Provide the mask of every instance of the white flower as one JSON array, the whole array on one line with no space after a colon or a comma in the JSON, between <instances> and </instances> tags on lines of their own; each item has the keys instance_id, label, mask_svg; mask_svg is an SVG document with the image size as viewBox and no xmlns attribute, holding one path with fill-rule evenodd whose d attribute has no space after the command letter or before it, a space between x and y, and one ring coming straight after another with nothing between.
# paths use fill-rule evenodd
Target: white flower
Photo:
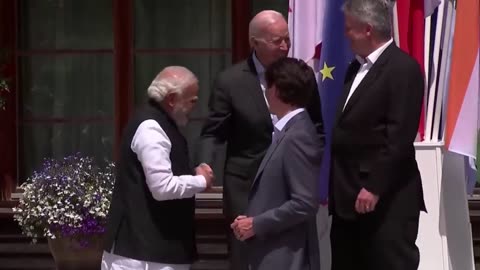
<instances>
[{"instance_id":1,"label":"white flower","mask_svg":"<svg viewBox=\"0 0 480 270\"><path fill-rule=\"evenodd\" d=\"M44 170L34 173L21 186L25 191L17 207L13 208L14 218L21 227L23 232L30 237L36 238L41 236L56 237L49 229L58 230L51 226L68 225L72 228L81 228L85 213L104 219L108 213L113 187L114 177L112 173L114 165L110 164L103 171L94 165L90 158L72 158L69 162L57 161L50 161L44 164Z\"/></svg>"}]
</instances>

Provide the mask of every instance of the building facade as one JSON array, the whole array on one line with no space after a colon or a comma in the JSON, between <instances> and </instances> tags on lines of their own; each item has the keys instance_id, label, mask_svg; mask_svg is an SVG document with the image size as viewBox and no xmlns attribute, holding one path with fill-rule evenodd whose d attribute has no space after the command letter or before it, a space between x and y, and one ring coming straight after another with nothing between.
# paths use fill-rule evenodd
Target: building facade
<instances>
[{"instance_id":1,"label":"building facade","mask_svg":"<svg viewBox=\"0 0 480 270\"><path fill-rule=\"evenodd\" d=\"M1 75L8 80L10 92L1 93L6 100L5 110L0 110L0 188L4 193L23 182L47 157L60 158L77 152L102 160L115 160L116 155L123 128L133 110L144 102L148 85L161 69L170 65L182 65L192 70L200 80L200 100L192 116L190 124L183 131L189 141L192 155L201 150L196 147L196 141L208 111L208 99L216 75L222 70L249 55L248 36L248 24L253 15L264 9L276 9L287 16L288 0L49 0L0 0L0 48L2 52ZM218 174L221 175L221 166L215 164ZM222 185L219 177L217 185Z\"/></svg>"}]
</instances>

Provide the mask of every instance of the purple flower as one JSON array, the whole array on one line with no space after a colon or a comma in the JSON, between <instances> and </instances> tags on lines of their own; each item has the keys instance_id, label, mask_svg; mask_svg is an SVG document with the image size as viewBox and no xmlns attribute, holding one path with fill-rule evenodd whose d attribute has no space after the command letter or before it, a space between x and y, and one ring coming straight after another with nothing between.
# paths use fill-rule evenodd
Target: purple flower
<instances>
[{"instance_id":1,"label":"purple flower","mask_svg":"<svg viewBox=\"0 0 480 270\"><path fill-rule=\"evenodd\" d=\"M113 164L108 162L103 166L98 166L92 158L83 156L79 153L57 160L46 158L40 170L34 172L23 185L25 191L14 217L19 223L25 234L35 236L47 236L48 231L59 237L77 237L100 234L105 231L105 217L108 210L114 183Z\"/></svg>"}]
</instances>

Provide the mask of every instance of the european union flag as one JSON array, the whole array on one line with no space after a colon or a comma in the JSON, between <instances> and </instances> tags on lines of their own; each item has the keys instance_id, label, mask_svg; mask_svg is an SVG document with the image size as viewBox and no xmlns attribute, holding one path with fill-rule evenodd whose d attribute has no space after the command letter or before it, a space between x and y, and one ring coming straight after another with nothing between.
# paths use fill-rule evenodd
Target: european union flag
<instances>
[{"instance_id":1,"label":"european union flag","mask_svg":"<svg viewBox=\"0 0 480 270\"><path fill-rule=\"evenodd\" d=\"M322 112L326 137L326 145L320 177L320 194L322 201L327 201L328 197L328 188L330 165L331 141L331 137L338 101L343 89L344 78L348 65L354 57L349 44L344 35L344 15L341 9L343 1L337 0L327 0L325 13L323 34L321 55L318 64L319 76L317 80L322 103Z\"/></svg>"}]
</instances>

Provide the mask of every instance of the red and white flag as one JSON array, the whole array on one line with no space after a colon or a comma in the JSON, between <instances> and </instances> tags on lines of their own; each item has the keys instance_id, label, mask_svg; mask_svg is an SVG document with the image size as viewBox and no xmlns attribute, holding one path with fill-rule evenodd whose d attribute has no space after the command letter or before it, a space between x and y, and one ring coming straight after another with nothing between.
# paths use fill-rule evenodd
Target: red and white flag
<instances>
[{"instance_id":1,"label":"red and white flag","mask_svg":"<svg viewBox=\"0 0 480 270\"><path fill-rule=\"evenodd\" d=\"M477 155L479 123L480 117L479 109L480 99L480 8L480 4L478 0L464 0L457 3L455 22L455 26L451 59L450 77L446 118L446 137L445 141L447 149L453 152L474 158L480 158Z\"/></svg>"},{"instance_id":2,"label":"red and white flag","mask_svg":"<svg viewBox=\"0 0 480 270\"><path fill-rule=\"evenodd\" d=\"M288 24L289 28L291 43L291 48L289 54L290 57L301 59L310 64L312 59L319 59L320 55L323 29L323 23L326 1L310 0L289 0Z\"/></svg>"},{"instance_id":3,"label":"red and white flag","mask_svg":"<svg viewBox=\"0 0 480 270\"><path fill-rule=\"evenodd\" d=\"M401 1L397 1L397 21L398 29L395 29L399 37L399 47L409 54L411 56L417 60L423 72L425 71L424 66L424 58L425 22L425 2L434 2L434 0L403 0ZM425 118L424 105L422 108L418 132L420 136L420 140L423 141L425 133Z\"/></svg>"}]
</instances>

